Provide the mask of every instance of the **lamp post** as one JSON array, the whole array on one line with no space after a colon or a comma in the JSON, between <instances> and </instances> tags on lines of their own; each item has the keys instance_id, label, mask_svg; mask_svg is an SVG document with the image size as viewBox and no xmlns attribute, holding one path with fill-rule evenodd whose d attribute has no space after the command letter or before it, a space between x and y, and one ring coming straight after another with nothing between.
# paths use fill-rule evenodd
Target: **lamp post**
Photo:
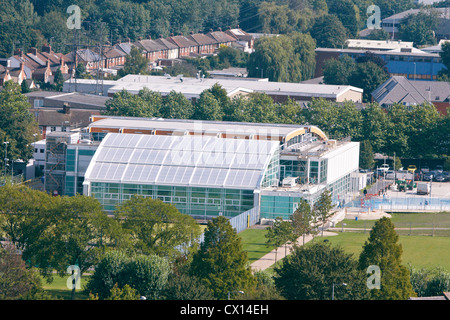
<instances>
[{"instance_id":1,"label":"lamp post","mask_svg":"<svg viewBox=\"0 0 450 320\"><path fill-rule=\"evenodd\" d=\"M244 294L244 291L238 290L240 291L229 291L227 295L228 295L228 300L230 300L230 294L233 293L237 293Z\"/></svg>"},{"instance_id":2,"label":"lamp post","mask_svg":"<svg viewBox=\"0 0 450 320\"><path fill-rule=\"evenodd\" d=\"M332 288L332 298L330 299L335 300L334 295L335 290L335 286L341 286L341 285L343 286L347 286L347 284L345 283L338 284L336 285L333 281Z\"/></svg>"}]
</instances>

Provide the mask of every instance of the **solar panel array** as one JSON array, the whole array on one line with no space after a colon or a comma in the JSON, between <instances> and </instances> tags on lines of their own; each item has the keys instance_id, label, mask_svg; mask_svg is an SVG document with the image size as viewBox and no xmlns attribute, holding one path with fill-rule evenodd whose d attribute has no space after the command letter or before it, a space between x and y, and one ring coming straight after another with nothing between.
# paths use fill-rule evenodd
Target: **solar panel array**
<instances>
[{"instance_id":1,"label":"solar panel array","mask_svg":"<svg viewBox=\"0 0 450 320\"><path fill-rule=\"evenodd\" d=\"M188 186L215 187L243 189L255 189L260 185L266 167L279 146L278 141L231 139L190 135L180 136L163 136L153 135L109 133L103 140L90 164L85 177L85 181L125 183Z\"/></svg>"}]
</instances>

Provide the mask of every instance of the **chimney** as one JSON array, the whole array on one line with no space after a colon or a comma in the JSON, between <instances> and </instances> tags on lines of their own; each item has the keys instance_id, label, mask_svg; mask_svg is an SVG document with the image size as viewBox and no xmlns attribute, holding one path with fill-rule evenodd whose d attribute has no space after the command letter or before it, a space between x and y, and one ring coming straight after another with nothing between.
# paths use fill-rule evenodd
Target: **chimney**
<instances>
[{"instance_id":1,"label":"chimney","mask_svg":"<svg viewBox=\"0 0 450 320\"><path fill-rule=\"evenodd\" d=\"M14 55L21 56L22 56L22 50L19 48L18 48L14 50Z\"/></svg>"},{"instance_id":2,"label":"chimney","mask_svg":"<svg viewBox=\"0 0 450 320\"><path fill-rule=\"evenodd\" d=\"M66 114L70 114L70 107L69 103L65 102L63 106L63 113Z\"/></svg>"},{"instance_id":3,"label":"chimney","mask_svg":"<svg viewBox=\"0 0 450 320\"><path fill-rule=\"evenodd\" d=\"M36 56L37 56L37 49L33 47L29 49L28 53L30 53Z\"/></svg>"},{"instance_id":4,"label":"chimney","mask_svg":"<svg viewBox=\"0 0 450 320\"><path fill-rule=\"evenodd\" d=\"M152 38L151 35L148 35L147 38L149 40L153 39Z\"/></svg>"},{"instance_id":5,"label":"chimney","mask_svg":"<svg viewBox=\"0 0 450 320\"><path fill-rule=\"evenodd\" d=\"M43 45L41 51L44 52L49 53L50 55L51 51L51 46L49 45Z\"/></svg>"},{"instance_id":6,"label":"chimney","mask_svg":"<svg viewBox=\"0 0 450 320\"><path fill-rule=\"evenodd\" d=\"M20 65L20 69L22 73L24 70L24 62L21 62Z\"/></svg>"}]
</instances>

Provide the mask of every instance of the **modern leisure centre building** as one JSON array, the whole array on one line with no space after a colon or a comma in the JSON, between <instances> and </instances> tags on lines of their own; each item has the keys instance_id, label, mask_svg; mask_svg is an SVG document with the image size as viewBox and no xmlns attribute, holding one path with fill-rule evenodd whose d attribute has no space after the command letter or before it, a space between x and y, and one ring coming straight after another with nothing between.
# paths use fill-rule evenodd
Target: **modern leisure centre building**
<instances>
[{"instance_id":1,"label":"modern leisure centre building","mask_svg":"<svg viewBox=\"0 0 450 320\"><path fill-rule=\"evenodd\" d=\"M79 134L79 139L66 139L61 148L65 163L58 172L50 172L51 164L46 165L46 191L51 192L57 187L60 194L73 195L77 192L97 198L106 211L114 211L118 205L136 195L158 199L174 205L181 212L199 219L209 219L219 215L233 217L252 209L257 209L260 219L273 219L280 216L286 219L295 211L301 198L313 204L325 189L331 190L333 202L352 199L353 194L358 192L356 184L359 168L359 142L330 140L318 127L309 125L294 125L144 118L93 116L91 124ZM47 145L47 153L58 148ZM69 133L52 133L49 137L61 135ZM56 179L59 184L51 184Z\"/></svg>"}]
</instances>

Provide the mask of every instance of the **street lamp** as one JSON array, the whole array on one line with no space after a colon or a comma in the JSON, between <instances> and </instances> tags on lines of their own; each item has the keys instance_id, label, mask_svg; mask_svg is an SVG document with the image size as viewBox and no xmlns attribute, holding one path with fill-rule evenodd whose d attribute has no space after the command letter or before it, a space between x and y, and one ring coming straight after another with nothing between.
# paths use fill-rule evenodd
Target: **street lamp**
<instances>
[{"instance_id":1,"label":"street lamp","mask_svg":"<svg viewBox=\"0 0 450 320\"><path fill-rule=\"evenodd\" d=\"M347 286L347 284L345 283L338 284L336 285L333 281L332 288L332 300L335 300L334 297L335 286Z\"/></svg>"},{"instance_id":2,"label":"street lamp","mask_svg":"<svg viewBox=\"0 0 450 320\"><path fill-rule=\"evenodd\" d=\"M238 290L240 291L229 291L227 295L228 295L228 300L230 300L230 294L233 293L237 293L244 294L244 291Z\"/></svg>"}]
</instances>

